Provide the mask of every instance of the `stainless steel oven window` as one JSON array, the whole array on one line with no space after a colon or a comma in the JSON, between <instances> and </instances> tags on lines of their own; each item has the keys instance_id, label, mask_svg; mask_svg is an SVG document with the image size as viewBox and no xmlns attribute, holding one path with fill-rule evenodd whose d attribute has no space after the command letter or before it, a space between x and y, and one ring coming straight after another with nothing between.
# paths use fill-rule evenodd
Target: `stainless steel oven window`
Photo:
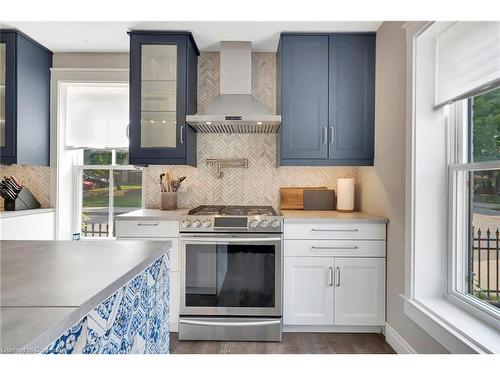
<instances>
[{"instance_id":1,"label":"stainless steel oven window","mask_svg":"<svg viewBox=\"0 0 500 375\"><path fill-rule=\"evenodd\" d=\"M283 263L282 240L281 235L261 235L255 236L247 235L239 236L219 234L201 236L191 235L184 235L181 240L181 314L196 315L248 315L281 316L282 308L282 271ZM221 297L224 282L232 283L226 288L226 292L238 292L238 282L241 282L242 289L256 288L253 298L260 298L260 292L256 286L264 284L266 280L259 280L253 276L254 280L247 281L243 280L243 276L251 276L252 267L263 266L266 255L271 256L272 252L274 259L273 301L264 301L261 305L257 301L239 300L239 295ZM259 258L242 266L241 261L250 260L252 253L257 254ZM186 296L190 292L196 294L194 298L197 303L193 303L193 296ZM192 272L196 273L197 264L200 270L194 279ZM242 272L241 279L237 281L238 275L234 272ZM192 256L197 256L197 262L187 264L193 261ZM203 298L203 292L207 297L201 304L199 300ZM262 272L258 272L259 277L266 277ZM261 247L262 254L258 254L258 247ZM231 280L225 280L226 274ZM245 265L250 269L242 269ZM248 289L241 292L248 293ZM221 301L224 297L227 301ZM248 298L252 298L251 294Z\"/></svg>"}]
</instances>

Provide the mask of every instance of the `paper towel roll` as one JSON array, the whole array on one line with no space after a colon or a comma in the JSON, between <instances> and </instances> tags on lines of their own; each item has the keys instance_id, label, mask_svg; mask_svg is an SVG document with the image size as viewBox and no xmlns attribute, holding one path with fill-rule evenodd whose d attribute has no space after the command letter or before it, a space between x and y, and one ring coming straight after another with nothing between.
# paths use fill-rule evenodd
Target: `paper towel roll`
<instances>
[{"instance_id":1,"label":"paper towel roll","mask_svg":"<svg viewBox=\"0 0 500 375\"><path fill-rule=\"evenodd\" d=\"M354 212L354 206L355 180L352 178L347 178L345 179L337 179L337 211L342 212Z\"/></svg>"}]
</instances>

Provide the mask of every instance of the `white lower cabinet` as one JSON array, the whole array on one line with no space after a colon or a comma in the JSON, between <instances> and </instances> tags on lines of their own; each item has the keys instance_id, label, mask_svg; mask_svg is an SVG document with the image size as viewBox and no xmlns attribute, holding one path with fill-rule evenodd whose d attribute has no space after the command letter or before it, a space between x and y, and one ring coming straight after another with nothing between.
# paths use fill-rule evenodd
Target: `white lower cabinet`
<instances>
[{"instance_id":1,"label":"white lower cabinet","mask_svg":"<svg viewBox=\"0 0 500 375\"><path fill-rule=\"evenodd\" d=\"M381 326L385 324L385 258L335 258L335 296L334 301L335 321L335 325L364 325Z\"/></svg>"},{"instance_id":2,"label":"white lower cabinet","mask_svg":"<svg viewBox=\"0 0 500 375\"><path fill-rule=\"evenodd\" d=\"M283 321L284 325L361 326L381 326L385 324L385 258L347 258L325 257L285 257L284 264L284 308Z\"/></svg>"},{"instance_id":3,"label":"white lower cabinet","mask_svg":"<svg viewBox=\"0 0 500 375\"><path fill-rule=\"evenodd\" d=\"M333 324L334 306L334 301L333 284L331 278L333 271L333 258L328 258L286 257L284 261L284 307L283 324L288 325L329 325Z\"/></svg>"},{"instance_id":4,"label":"white lower cabinet","mask_svg":"<svg viewBox=\"0 0 500 375\"><path fill-rule=\"evenodd\" d=\"M22 215L26 212L22 212L17 216L15 215L19 212L8 212L0 213L0 240L54 240L55 229L54 212L46 209L25 210L31 214Z\"/></svg>"},{"instance_id":5,"label":"white lower cabinet","mask_svg":"<svg viewBox=\"0 0 500 375\"><path fill-rule=\"evenodd\" d=\"M283 324L285 330L306 332L337 331L347 332L374 331L385 325L385 223L329 223L312 221L303 223L285 223L284 248Z\"/></svg>"}]
</instances>

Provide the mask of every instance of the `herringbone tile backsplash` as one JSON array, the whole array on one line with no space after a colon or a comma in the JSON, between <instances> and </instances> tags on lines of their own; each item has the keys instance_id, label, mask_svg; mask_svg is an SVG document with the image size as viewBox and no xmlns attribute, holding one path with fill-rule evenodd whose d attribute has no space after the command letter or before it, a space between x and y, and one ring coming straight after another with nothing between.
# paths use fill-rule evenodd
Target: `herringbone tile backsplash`
<instances>
[{"instance_id":1,"label":"herringbone tile backsplash","mask_svg":"<svg viewBox=\"0 0 500 375\"><path fill-rule=\"evenodd\" d=\"M178 207L192 207L202 204L231 204L279 206L279 188L289 186L324 186L336 188L336 178L356 177L356 168L330 167L284 167L276 168L276 136L265 134L198 134L198 168L183 166L151 166L145 169L145 207L150 208L159 208L160 189L158 183L159 175L167 169L176 176L186 176L178 195ZM276 104L276 55L272 53L252 53L252 94L265 105L270 111L275 112ZM219 92L219 53L201 53L199 60L198 81L198 107L202 110ZM249 162L248 169L225 169L223 178L217 179L215 168L205 166L206 158L247 158Z\"/></svg>"},{"instance_id":2,"label":"herringbone tile backsplash","mask_svg":"<svg viewBox=\"0 0 500 375\"><path fill-rule=\"evenodd\" d=\"M3 180L3 176L14 176L19 180L25 184L39 202L43 208L49 207L50 197L50 167L36 166L12 165L0 165L0 175ZM3 208L4 204L2 197L0 200L0 207Z\"/></svg>"}]
</instances>

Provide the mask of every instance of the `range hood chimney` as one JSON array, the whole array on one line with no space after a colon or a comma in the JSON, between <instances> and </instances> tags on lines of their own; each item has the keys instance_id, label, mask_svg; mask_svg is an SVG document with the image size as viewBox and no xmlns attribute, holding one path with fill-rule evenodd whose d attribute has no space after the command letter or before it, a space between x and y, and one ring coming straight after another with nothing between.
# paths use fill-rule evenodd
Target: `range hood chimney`
<instances>
[{"instance_id":1,"label":"range hood chimney","mask_svg":"<svg viewBox=\"0 0 500 375\"><path fill-rule=\"evenodd\" d=\"M251 75L252 69L251 42L230 42L222 41L220 51L220 95L213 100L204 110L192 115L185 116L187 123L201 133L276 133L281 123L281 116L270 113L265 106L254 98L251 94Z\"/></svg>"}]
</instances>

